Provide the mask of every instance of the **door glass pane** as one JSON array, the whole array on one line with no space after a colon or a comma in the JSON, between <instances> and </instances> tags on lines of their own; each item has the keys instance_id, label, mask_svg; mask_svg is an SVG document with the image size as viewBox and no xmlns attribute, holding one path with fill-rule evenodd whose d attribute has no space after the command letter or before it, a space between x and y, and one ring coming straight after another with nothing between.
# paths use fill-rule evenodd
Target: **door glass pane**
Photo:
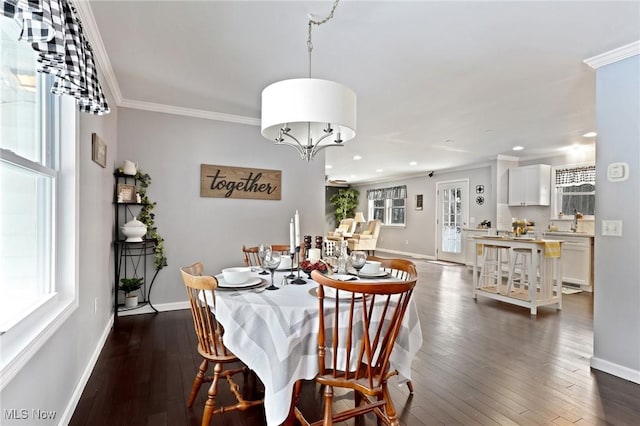
<instances>
[{"instance_id":1,"label":"door glass pane","mask_svg":"<svg viewBox=\"0 0 640 426\"><path fill-rule=\"evenodd\" d=\"M462 220L461 197L461 188L449 188L443 189L442 206L442 243L441 250L444 252L457 253L461 253L462 243Z\"/></svg>"}]
</instances>

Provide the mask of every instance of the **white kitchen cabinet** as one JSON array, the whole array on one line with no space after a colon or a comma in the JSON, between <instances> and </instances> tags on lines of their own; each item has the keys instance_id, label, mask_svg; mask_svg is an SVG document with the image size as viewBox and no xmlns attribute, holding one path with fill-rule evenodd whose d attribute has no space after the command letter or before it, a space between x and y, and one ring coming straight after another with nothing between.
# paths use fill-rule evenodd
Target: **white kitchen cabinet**
<instances>
[{"instance_id":1,"label":"white kitchen cabinet","mask_svg":"<svg viewBox=\"0 0 640 426\"><path fill-rule=\"evenodd\" d=\"M481 256L478 256L476 251L476 242L474 237L479 236L483 236L488 235L489 229L472 229L465 228L463 231L464 251L465 261L466 266L473 269L474 263L474 257L478 257L478 264L480 264Z\"/></svg>"},{"instance_id":2,"label":"white kitchen cabinet","mask_svg":"<svg viewBox=\"0 0 640 426\"><path fill-rule=\"evenodd\" d=\"M562 270L563 282L578 285L585 291L593 291L593 237L589 235L572 235L569 233L555 233L545 233L545 239L565 241L562 245Z\"/></svg>"},{"instance_id":3,"label":"white kitchen cabinet","mask_svg":"<svg viewBox=\"0 0 640 426\"><path fill-rule=\"evenodd\" d=\"M508 202L509 206L527 206L531 205L550 206L551 166L540 164L513 168L509 168L508 177Z\"/></svg>"}]
</instances>

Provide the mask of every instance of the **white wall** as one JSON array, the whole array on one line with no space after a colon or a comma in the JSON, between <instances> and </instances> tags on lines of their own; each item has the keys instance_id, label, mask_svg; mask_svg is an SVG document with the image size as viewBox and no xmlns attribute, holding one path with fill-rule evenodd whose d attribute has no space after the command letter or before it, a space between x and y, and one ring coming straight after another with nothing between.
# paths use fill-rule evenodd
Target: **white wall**
<instances>
[{"instance_id":1,"label":"white wall","mask_svg":"<svg viewBox=\"0 0 640 426\"><path fill-rule=\"evenodd\" d=\"M436 255L436 210L437 206L436 187L438 182L469 179L469 217L475 217L475 223L468 225L474 227L485 219L492 220L493 210L491 206L490 199L494 187L491 181L491 166L486 166L465 170L440 173L436 172L433 177L424 176L381 183L355 186L360 192L358 211L363 211L366 218L368 201L366 197L366 190L371 189L403 185L407 185L406 216L406 227L382 227L377 245L378 249L387 250L394 252L411 254L434 259ZM487 201L482 205L475 204L475 185L484 185L485 189L484 196ZM415 210L415 199L417 194L423 194L423 210Z\"/></svg>"},{"instance_id":2,"label":"white wall","mask_svg":"<svg viewBox=\"0 0 640 426\"><path fill-rule=\"evenodd\" d=\"M126 159L138 162L141 170L150 174L152 180L148 192L150 200L158 202L154 210L158 233L165 239L166 253L169 265L159 273L150 298L155 305L168 304L187 300L178 268L199 261L204 261L206 273L218 273L224 267L242 265L242 245L255 245L265 242L289 244L289 221L297 208L301 216L301 235L323 235L325 213L324 198L324 154L308 163L302 161L296 151L288 147L275 145L261 136L259 127L121 108L118 123L118 165ZM241 167L282 170L282 199L278 201L213 198L200 198L200 163Z\"/></svg>"},{"instance_id":3,"label":"white wall","mask_svg":"<svg viewBox=\"0 0 640 426\"><path fill-rule=\"evenodd\" d=\"M637 55L598 69L596 75L596 106L598 141L597 147L596 180L597 193L596 202L597 217L595 243L594 350L592 366L640 384L640 227L640 56ZM622 182L609 182L605 175L609 163L628 162L630 171L629 180ZM622 237L602 236L600 224L602 220L622 220Z\"/></svg>"}]
</instances>

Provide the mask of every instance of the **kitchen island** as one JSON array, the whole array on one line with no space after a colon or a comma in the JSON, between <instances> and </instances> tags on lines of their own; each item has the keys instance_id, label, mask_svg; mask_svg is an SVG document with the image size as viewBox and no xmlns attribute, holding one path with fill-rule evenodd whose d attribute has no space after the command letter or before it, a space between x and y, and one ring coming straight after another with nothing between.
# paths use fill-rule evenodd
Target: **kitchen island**
<instances>
[{"instance_id":1,"label":"kitchen island","mask_svg":"<svg viewBox=\"0 0 640 426\"><path fill-rule=\"evenodd\" d=\"M473 275L473 299L477 300L477 295L529 308L531 315L536 315L538 306L557 304L557 309L562 309L562 282L561 241L554 241L515 237L481 236L475 238L477 254L485 250L487 245L506 249L509 255L509 267L513 268L513 257L516 249L527 250L530 254L530 260L527 273L530 283L527 288L513 288L513 275L507 271L507 282L502 282L502 268L501 272L500 285L484 285L479 278L479 272L483 265L479 265L480 261L477 256L474 262Z\"/></svg>"}]
</instances>

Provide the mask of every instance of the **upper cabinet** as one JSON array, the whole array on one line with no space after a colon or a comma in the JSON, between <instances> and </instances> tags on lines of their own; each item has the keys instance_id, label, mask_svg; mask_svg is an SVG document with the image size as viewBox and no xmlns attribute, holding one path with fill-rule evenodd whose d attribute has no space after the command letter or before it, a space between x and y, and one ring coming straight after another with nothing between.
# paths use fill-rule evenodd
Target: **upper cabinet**
<instances>
[{"instance_id":1,"label":"upper cabinet","mask_svg":"<svg viewBox=\"0 0 640 426\"><path fill-rule=\"evenodd\" d=\"M550 196L551 166L542 164L513 168L509 168L508 203L511 206L529 206L531 205L550 206Z\"/></svg>"}]
</instances>

